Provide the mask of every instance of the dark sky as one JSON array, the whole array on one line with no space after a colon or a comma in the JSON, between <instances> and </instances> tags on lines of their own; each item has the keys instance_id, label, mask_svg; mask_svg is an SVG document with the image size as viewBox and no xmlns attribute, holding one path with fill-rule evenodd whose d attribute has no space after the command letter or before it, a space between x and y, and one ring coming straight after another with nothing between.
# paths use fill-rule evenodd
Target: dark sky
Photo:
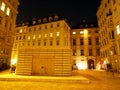
<instances>
[{"instance_id":1,"label":"dark sky","mask_svg":"<svg viewBox=\"0 0 120 90\"><path fill-rule=\"evenodd\" d=\"M19 14L18 12L17 22L20 23L22 21L26 21L30 20L35 17L38 18L44 17L54 14L59 14L64 17L68 19L68 20L73 22L73 24L77 24L77 23L81 22L81 20L85 19L90 22L94 22L98 19L96 19L96 14L98 7L100 3L100 0L19 0L20 2L19 9L18 7Z\"/></svg>"}]
</instances>

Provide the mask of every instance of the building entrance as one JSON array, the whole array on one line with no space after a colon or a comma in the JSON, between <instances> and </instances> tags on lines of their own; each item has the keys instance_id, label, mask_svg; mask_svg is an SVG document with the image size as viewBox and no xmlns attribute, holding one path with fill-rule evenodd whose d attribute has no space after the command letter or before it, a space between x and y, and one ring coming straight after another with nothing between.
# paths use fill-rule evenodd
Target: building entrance
<instances>
[{"instance_id":1,"label":"building entrance","mask_svg":"<svg viewBox=\"0 0 120 90\"><path fill-rule=\"evenodd\" d=\"M94 69L94 60L90 59L88 61L88 69Z\"/></svg>"}]
</instances>

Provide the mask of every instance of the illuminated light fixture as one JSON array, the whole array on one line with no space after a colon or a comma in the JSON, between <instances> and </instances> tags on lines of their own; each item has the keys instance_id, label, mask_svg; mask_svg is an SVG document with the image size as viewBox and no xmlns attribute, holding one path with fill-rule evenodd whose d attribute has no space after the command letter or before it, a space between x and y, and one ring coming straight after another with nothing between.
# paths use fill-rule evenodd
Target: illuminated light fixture
<instances>
[{"instance_id":1,"label":"illuminated light fixture","mask_svg":"<svg viewBox=\"0 0 120 90\"><path fill-rule=\"evenodd\" d=\"M5 11L5 3L3 1L1 5L1 10L4 11Z\"/></svg>"},{"instance_id":2,"label":"illuminated light fixture","mask_svg":"<svg viewBox=\"0 0 120 90\"><path fill-rule=\"evenodd\" d=\"M84 36L85 38L88 37L88 30L85 29L84 32Z\"/></svg>"},{"instance_id":3,"label":"illuminated light fixture","mask_svg":"<svg viewBox=\"0 0 120 90\"><path fill-rule=\"evenodd\" d=\"M73 34L76 34L76 32L73 32Z\"/></svg>"},{"instance_id":4,"label":"illuminated light fixture","mask_svg":"<svg viewBox=\"0 0 120 90\"><path fill-rule=\"evenodd\" d=\"M10 8L7 8L6 14L9 16L10 14Z\"/></svg>"},{"instance_id":5,"label":"illuminated light fixture","mask_svg":"<svg viewBox=\"0 0 120 90\"><path fill-rule=\"evenodd\" d=\"M12 59L11 61L11 65L16 65L17 61L17 59Z\"/></svg>"}]
</instances>

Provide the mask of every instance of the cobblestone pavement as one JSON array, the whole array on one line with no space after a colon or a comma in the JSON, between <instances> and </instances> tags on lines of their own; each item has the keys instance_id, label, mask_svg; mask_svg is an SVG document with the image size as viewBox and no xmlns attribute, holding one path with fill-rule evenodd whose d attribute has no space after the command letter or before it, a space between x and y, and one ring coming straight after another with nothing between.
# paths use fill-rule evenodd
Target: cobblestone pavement
<instances>
[{"instance_id":1,"label":"cobblestone pavement","mask_svg":"<svg viewBox=\"0 0 120 90\"><path fill-rule=\"evenodd\" d=\"M0 90L28 90L26 89L33 90L120 90L120 79L119 74L114 74L114 77L113 74L110 72L100 71L90 70L87 70L83 71L73 71L73 75L76 76L82 75L83 76L87 78L92 82L88 84L72 83L64 83L60 82L62 83L51 82L53 83L49 82L38 82L26 81L28 82L24 81L0 81Z\"/></svg>"}]
</instances>

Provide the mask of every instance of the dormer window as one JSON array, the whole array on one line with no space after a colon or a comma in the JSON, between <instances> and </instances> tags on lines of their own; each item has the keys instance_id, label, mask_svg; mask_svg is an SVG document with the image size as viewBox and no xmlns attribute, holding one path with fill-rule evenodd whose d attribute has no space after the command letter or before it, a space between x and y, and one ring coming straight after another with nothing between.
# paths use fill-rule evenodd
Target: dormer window
<instances>
[{"instance_id":1,"label":"dormer window","mask_svg":"<svg viewBox=\"0 0 120 90\"><path fill-rule=\"evenodd\" d=\"M33 25L36 24L36 21L33 21Z\"/></svg>"},{"instance_id":2,"label":"dormer window","mask_svg":"<svg viewBox=\"0 0 120 90\"><path fill-rule=\"evenodd\" d=\"M38 21L39 24L42 22L40 18Z\"/></svg>"},{"instance_id":3,"label":"dormer window","mask_svg":"<svg viewBox=\"0 0 120 90\"><path fill-rule=\"evenodd\" d=\"M49 22L50 22L54 19L52 17L49 17Z\"/></svg>"},{"instance_id":4,"label":"dormer window","mask_svg":"<svg viewBox=\"0 0 120 90\"><path fill-rule=\"evenodd\" d=\"M47 21L46 17L45 19L44 17L43 22L46 23Z\"/></svg>"},{"instance_id":5,"label":"dormer window","mask_svg":"<svg viewBox=\"0 0 120 90\"><path fill-rule=\"evenodd\" d=\"M54 20L58 20L60 18L57 16L58 15L54 16Z\"/></svg>"}]
</instances>

